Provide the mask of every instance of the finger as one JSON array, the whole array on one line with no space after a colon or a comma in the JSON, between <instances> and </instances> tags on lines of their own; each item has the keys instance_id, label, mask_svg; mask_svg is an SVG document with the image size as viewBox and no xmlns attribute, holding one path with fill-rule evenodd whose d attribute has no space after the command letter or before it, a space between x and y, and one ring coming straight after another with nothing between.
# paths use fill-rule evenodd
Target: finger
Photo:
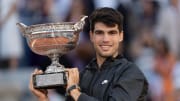
<instances>
[{"instance_id":1,"label":"finger","mask_svg":"<svg viewBox=\"0 0 180 101\"><path fill-rule=\"evenodd\" d=\"M74 76L75 75L79 75L79 73L78 68L73 68L72 72Z\"/></svg>"},{"instance_id":2,"label":"finger","mask_svg":"<svg viewBox=\"0 0 180 101\"><path fill-rule=\"evenodd\" d=\"M34 75L38 74L42 74L44 72L41 70L36 69L34 73Z\"/></svg>"},{"instance_id":3,"label":"finger","mask_svg":"<svg viewBox=\"0 0 180 101\"><path fill-rule=\"evenodd\" d=\"M70 69L66 69L68 72L69 77L67 78L75 77L73 76L78 76L79 78L79 73L78 68L72 68Z\"/></svg>"},{"instance_id":4,"label":"finger","mask_svg":"<svg viewBox=\"0 0 180 101\"><path fill-rule=\"evenodd\" d=\"M29 85L29 89L32 90L33 88L33 84L32 77L34 74L32 72L30 79Z\"/></svg>"},{"instance_id":5,"label":"finger","mask_svg":"<svg viewBox=\"0 0 180 101\"><path fill-rule=\"evenodd\" d=\"M48 91L45 89L40 89L40 90L43 94L47 95Z\"/></svg>"},{"instance_id":6,"label":"finger","mask_svg":"<svg viewBox=\"0 0 180 101\"><path fill-rule=\"evenodd\" d=\"M47 93L47 90L43 89L39 89L31 88L31 92L35 95L39 97L43 97L47 95L48 91Z\"/></svg>"},{"instance_id":7,"label":"finger","mask_svg":"<svg viewBox=\"0 0 180 101\"><path fill-rule=\"evenodd\" d=\"M74 77L75 77L77 78L73 80L75 80L75 82L79 82L79 73L78 68L74 68L73 73Z\"/></svg>"},{"instance_id":8,"label":"finger","mask_svg":"<svg viewBox=\"0 0 180 101\"><path fill-rule=\"evenodd\" d=\"M33 83L33 75L40 73L42 73L42 71L37 69L36 68L32 74L31 74L29 86L30 91L37 96L43 96L45 94L42 94L48 92L46 91L41 92L41 91L34 88Z\"/></svg>"},{"instance_id":9,"label":"finger","mask_svg":"<svg viewBox=\"0 0 180 101\"><path fill-rule=\"evenodd\" d=\"M70 70L67 68L64 70L68 72Z\"/></svg>"},{"instance_id":10,"label":"finger","mask_svg":"<svg viewBox=\"0 0 180 101\"><path fill-rule=\"evenodd\" d=\"M29 89L32 90L34 89L33 84L33 75L40 74L44 73L41 71L43 70L39 70L36 68L33 73L32 73L30 78Z\"/></svg>"},{"instance_id":11,"label":"finger","mask_svg":"<svg viewBox=\"0 0 180 101\"><path fill-rule=\"evenodd\" d=\"M43 97L46 96L47 93L45 92L40 91L42 90L37 90L35 88L32 92L33 94L39 97Z\"/></svg>"},{"instance_id":12,"label":"finger","mask_svg":"<svg viewBox=\"0 0 180 101\"><path fill-rule=\"evenodd\" d=\"M40 70L39 69L38 74L42 74L43 72L44 71Z\"/></svg>"},{"instance_id":13,"label":"finger","mask_svg":"<svg viewBox=\"0 0 180 101\"><path fill-rule=\"evenodd\" d=\"M36 68L33 73L34 74L36 74L38 71L38 69Z\"/></svg>"},{"instance_id":14,"label":"finger","mask_svg":"<svg viewBox=\"0 0 180 101\"><path fill-rule=\"evenodd\" d=\"M32 90L34 89L33 84L33 75L37 74L38 70L37 67L31 75L29 85L29 89Z\"/></svg>"},{"instance_id":15,"label":"finger","mask_svg":"<svg viewBox=\"0 0 180 101\"><path fill-rule=\"evenodd\" d=\"M79 72L78 68L74 68L74 71Z\"/></svg>"},{"instance_id":16,"label":"finger","mask_svg":"<svg viewBox=\"0 0 180 101\"><path fill-rule=\"evenodd\" d=\"M76 69L74 67L71 72L72 72L72 75L75 75L76 73Z\"/></svg>"},{"instance_id":17,"label":"finger","mask_svg":"<svg viewBox=\"0 0 180 101\"><path fill-rule=\"evenodd\" d=\"M69 74L72 76L76 75L77 71L78 71L77 68L71 68L73 69L69 69Z\"/></svg>"}]
</instances>

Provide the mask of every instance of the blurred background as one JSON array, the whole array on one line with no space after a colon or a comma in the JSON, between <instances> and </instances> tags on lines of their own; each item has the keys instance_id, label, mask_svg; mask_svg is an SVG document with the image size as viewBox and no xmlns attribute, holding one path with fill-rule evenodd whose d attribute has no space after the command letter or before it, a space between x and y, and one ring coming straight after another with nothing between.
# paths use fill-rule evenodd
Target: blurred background
<instances>
[{"instance_id":1,"label":"blurred background","mask_svg":"<svg viewBox=\"0 0 180 101\"><path fill-rule=\"evenodd\" d=\"M180 0L0 0L0 101L36 101L37 99L32 95L28 89L29 78L34 69L37 68L44 70L51 62L49 58L45 56L41 56L33 53L29 48L26 40L19 31L16 25L17 22L21 22L27 25L39 24L53 22L75 22L79 20L82 15L90 15L93 10L100 7L111 7L116 9L124 15L124 30L125 36L122 44L123 48L122 48L124 56L138 65L146 77L149 83L149 88L148 101L180 101L180 25ZM87 63L91 60L94 54L89 38L89 28L88 21L86 21L86 25L84 29L80 34L80 40L76 49L65 55L60 58L60 62L67 67L78 67L80 71L84 68ZM64 101L64 92L60 88L55 90L50 90L49 94L50 98L50 101Z\"/></svg>"}]
</instances>

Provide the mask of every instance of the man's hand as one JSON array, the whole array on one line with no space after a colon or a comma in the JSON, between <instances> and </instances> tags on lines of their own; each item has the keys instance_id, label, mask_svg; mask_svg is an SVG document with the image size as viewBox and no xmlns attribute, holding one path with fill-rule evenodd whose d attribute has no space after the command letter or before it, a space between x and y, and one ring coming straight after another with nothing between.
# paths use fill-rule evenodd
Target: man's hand
<instances>
[{"instance_id":1,"label":"man's hand","mask_svg":"<svg viewBox=\"0 0 180 101\"><path fill-rule=\"evenodd\" d=\"M74 68L70 69L66 69L68 72L68 77L66 90L73 85L78 85L79 83L79 73L78 68ZM72 96L75 101L77 101L81 93L79 90L80 89L74 89L70 91L70 95Z\"/></svg>"},{"instance_id":2,"label":"man's hand","mask_svg":"<svg viewBox=\"0 0 180 101\"><path fill-rule=\"evenodd\" d=\"M66 69L68 72L68 77L67 84L67 88L68 88L73 85L78 84L79 84L79 72L77 68L74 68L70 69Z\"/></svg>"},{"instance_id":3,"label":"man's hand","mask_svg":"<svg viewBox=\"0 0 180 101\"><path fill-rule=\"evenodd\" d=\"M37 97L39 101L49 101L48 97L47 93L48 95L48 91L45 89L35 89L33 86L32 76L35 74L42 74L43 73L42 70L35 69L31 76L30 83L29 84L29 88L32 93Z\"/></svg>"}]
</instances>

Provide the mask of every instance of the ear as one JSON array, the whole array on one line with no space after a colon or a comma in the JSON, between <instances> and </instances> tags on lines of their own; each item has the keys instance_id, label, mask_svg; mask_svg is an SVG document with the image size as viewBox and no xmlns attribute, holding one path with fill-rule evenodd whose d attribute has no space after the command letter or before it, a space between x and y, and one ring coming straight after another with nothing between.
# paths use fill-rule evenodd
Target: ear
<instances>
[{"instance_id":1,"label":"ear","mask_svg":"<svg viewBox=\"0 0 180 101\"><path fill-rule=\"evenodd\" d=\"M122 30L120 33L120 37L119 42L122 42L124 38L124 32Z\"/></svg>"},{"instance_id":2,"label":"ear","mask_svg":"<svg viewBox=\"0 0 180 101\"><path fill-rule=\"evenodd\" d=\"M91 42L93 42L93 32L91 30L89 33Z\"/></svg>"}]
</instances>

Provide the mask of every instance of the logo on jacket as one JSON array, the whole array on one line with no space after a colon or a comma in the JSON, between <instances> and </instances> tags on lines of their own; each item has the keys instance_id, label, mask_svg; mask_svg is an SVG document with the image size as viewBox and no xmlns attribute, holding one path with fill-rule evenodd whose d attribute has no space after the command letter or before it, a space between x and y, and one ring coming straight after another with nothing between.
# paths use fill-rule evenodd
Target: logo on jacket
<instances>
[{"instance_id":1,"label":"logo on jacket","mask_svg":"<svg viewBox=\"0 0 180 101\"><path fill-rule=\"evenodd\" d=\"M101 84L104 85L102 84L107 84L108 82L108 80L103 80Z\"/></svg>"}]
</instances>

